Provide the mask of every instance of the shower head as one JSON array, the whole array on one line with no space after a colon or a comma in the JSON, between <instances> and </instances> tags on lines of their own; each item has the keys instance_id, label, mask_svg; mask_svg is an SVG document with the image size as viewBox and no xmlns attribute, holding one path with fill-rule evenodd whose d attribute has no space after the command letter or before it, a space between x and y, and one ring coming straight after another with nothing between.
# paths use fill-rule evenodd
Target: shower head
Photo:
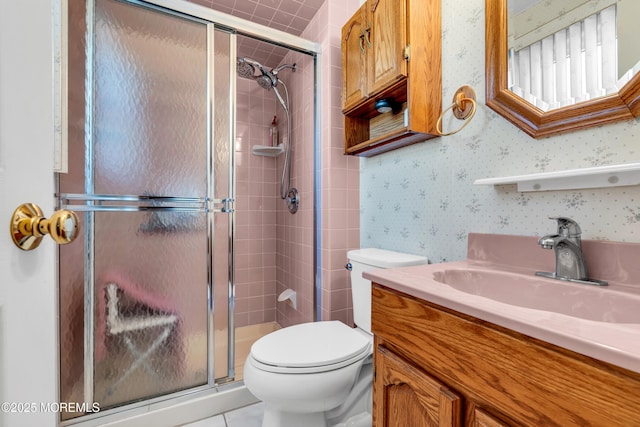
<instances>
[{"instance_id":1,"label":"shower head","mask_svg":"<svg viewBox=\"0 0 640 427\"><path fill-rule=\"evenodd\" d=\"M241 57L237 59L237 72L240 77L253 79L257 81L258 85L264 89L269 90L277 86L280 81L277 77L278 73L282 70L288 68L294 71L296 70L296 64L283 64L269 71L268 71L264 65L248 57ZM256 75L256 71L259 71L260 75Z\"/></svg>"},{"instance_id":2,"label":"shower head","mask_svg":"<svg viewBox=\"0 0 640 427\"><path fill-rule=\"evenodd\" d=\"M271 74L264 74L256 78L256 80L259 86L263 88L263 89L270 90L277 84L277 79Z\"/></svg>"},{"instance_id":3,"label":"shower head","mask_svg":"<svg viewBox=\"0 0 640 427\"><path fill-rule=\"evenodd\" d=\"M255 79L261 76L269 73L269 71L259 62L247 57L241 57L237 59L237 73L242 77ZM260 72L261 75L255 75L256 69Z\"/></svg>"},{"instance_id":4,"label":"shower head","mask_svg":"<svg viewBox=\"0 0 640 427\"><path fill-rule=\"evenodd\" d=\"M254 73L255 75L255 69L253 65L248 62L243 59L245 58L238 58L237 63L237 72L240 77L247 78L255 78Z\"/></svg>"},{"instance_id":5,"label":"shower head","mask_svg":"<svg viewBox=\"0 0 640 427\"><path fill-rule=\"evenodd\" d=\"M278 84L278 80L275 75L269 71L260 63L252 59L245 57L241 57L237 59L237 72L240 77L256 80L259 86L267 90L269 90ZM260 74L256 75L256 70L258 70Z\"/></svg>"}]
</instances>

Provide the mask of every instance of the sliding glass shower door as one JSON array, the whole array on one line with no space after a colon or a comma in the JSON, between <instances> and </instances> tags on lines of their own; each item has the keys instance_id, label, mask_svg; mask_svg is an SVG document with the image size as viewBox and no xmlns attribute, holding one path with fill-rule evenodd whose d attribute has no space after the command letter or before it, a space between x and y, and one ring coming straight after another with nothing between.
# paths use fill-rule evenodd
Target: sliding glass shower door
<instances>
[{"instance_id":1,"label":"sliding glass shower door","mask_svg":"<svg viewBox=\"0 0 640 427\"><path fill-rule=\"evenodd\" d=\"M69 38L69 173L59 175L59 197L61 206L81 213L82 239L60 249L60 292L61 402L95 402L106 409L183 390L213 386L216 379L234 376L228 361L234 350L226 343L233 332L231 317L233 246L233 151L231 147L232 90L230 54L233 36L210 23L134 2L110 0L88 0L85 4L70 1ZM72 418L83 414L69 413L63 417Z\"/></svg>"}]
</instances>

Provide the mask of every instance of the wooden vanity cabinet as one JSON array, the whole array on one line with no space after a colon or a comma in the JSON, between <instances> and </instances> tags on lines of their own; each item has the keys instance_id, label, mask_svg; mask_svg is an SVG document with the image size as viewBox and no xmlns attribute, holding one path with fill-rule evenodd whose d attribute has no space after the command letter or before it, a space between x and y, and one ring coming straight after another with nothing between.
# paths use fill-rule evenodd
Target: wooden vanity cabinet
<instances>
[{"instance_id":1,"label":"wooden vanity cabinet","mask_svg":"<svg viewBox=\"0 0 640 427\"><path fill-rule=\"evenodd\" d=\"M345 117L345 154L369 156L437 136L434 128L441 110L441 45L440 0L367 0L342 29L342 104ZM375 107L375 102L383 98L392 99L400 108L392 113L379 114Z\"/></svg>"},{"instance_id":2,"label":"wooden vanity cabinet","mask_svg":"<svg viewBox=\"0 0 640 427\"><path fill-rule=\"evenodd\" d=\"M449 427L459 427L461 418L461 398L438 381L402 357L394 353L383 346L376 346L376 370L375 389L381 391L386 404L376 406L376 419L385 421L375 425L379 426L428 427L432 426Z\"/></svg>"},{"instance_id":3,"label":"wooden vanity cabinet","mask_svg":"<svg viewBox=\"0 0 640 427\"><path fill-rule=\"evenodd\" d=\"M374 283L372 294L372 329L375 337L374 370L373 425L377 427L408 426L521 427L616 427L640 426L640 374L584 356L501 327L430 303Z\"/></svg>"}]
</instances>

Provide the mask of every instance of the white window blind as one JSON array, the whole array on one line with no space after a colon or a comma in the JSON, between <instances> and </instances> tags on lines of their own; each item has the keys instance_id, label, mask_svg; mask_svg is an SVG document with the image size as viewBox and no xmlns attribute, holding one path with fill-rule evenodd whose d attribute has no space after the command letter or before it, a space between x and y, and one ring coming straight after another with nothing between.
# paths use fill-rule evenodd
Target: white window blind
<instances>
[{"instance_id":1,"label":"white window blind","mask_svg":"<svg viewBox=\"0 0 640 427\"><path fill-rule=\"evenodd\" d=\"M616 4L607 8L549 36L517 51L512 49L509 53L509 87L513 92L544 111L553 109L614 93L628 81L632 74L627 73L618 81L617 74Z\"/></svg>"}]
</instances>

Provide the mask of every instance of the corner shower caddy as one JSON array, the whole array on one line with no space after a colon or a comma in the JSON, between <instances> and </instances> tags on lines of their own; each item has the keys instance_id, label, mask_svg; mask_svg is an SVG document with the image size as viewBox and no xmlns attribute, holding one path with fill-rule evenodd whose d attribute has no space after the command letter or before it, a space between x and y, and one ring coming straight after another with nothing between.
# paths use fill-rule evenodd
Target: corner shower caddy
<instances>
[{"instance_id":1,"label":"corner shower caddy","mask_svg":"<svg viewBox=\"0 0 640 427\"><path fill-rule=\"evenodd\" d=\"M284 152L284 146L282 143L277 146L273 146L257 145L253 146L252 150L253 154L259 156L272 157L276 157Z\"/></svg>"}]
</instances>

